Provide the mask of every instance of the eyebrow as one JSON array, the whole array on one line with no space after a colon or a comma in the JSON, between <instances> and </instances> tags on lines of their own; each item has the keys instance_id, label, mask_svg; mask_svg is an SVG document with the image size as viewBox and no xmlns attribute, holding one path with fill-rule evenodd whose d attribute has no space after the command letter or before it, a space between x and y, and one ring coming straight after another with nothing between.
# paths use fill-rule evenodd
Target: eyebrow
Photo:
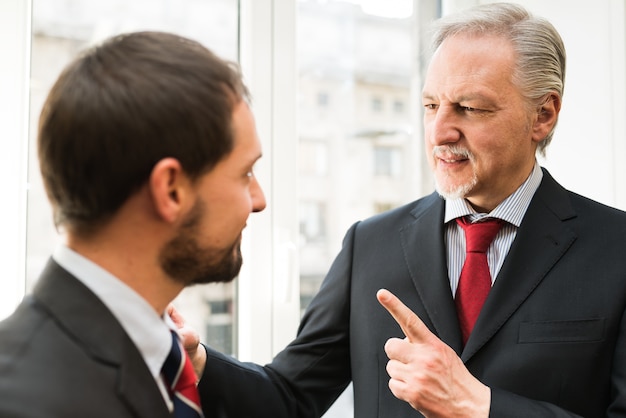
<instances>
[{"instance_id":1,"label":"eyebrow","mask_svg":"<svg viewBox=\"0 0 626 418\"><path fill-rule=\"evenodd\" d=\"M451 102L455 103L459 103L467 101L480 101L484 103L493 103L493 100L489 97L483 94L477 93L470 93L468 94L464 94L457 97L453 100ZM422 95L422 99L430 100L434 100L434 101L438 100L435 95L425 92Z\"/></svg>"},{"instance_id":2,"label":"eyebrow","mask_svg":"<svg viewBox=\"0 0 626 418\"><path fill-rule=\"evenodd\" d=\"M255 164L258 160L262 158L263 154L261 153L259 153L254 156L250 158L246 158L245 166L251 166Z\"/></svg>"}]
</instances>

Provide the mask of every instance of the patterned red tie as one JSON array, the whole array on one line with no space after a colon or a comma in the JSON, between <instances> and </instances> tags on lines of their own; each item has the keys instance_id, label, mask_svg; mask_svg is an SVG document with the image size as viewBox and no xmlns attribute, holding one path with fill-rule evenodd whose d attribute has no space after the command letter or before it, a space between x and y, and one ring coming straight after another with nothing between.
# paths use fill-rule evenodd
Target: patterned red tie
<instances>
[{"instance_id":1,"label":"patterned red tie","mask_svg":"<svg viewBox=\"0 0 626 418\"><path fill-rule=\"evenodd\" d=\"M493 240L503 224L501 220L492 218L472 224L464 218L457 218L457 223L465 230L466 248L466 258L461 273L455 297L455 301L464 344L465 345L491 288L491 277L487 260L487 250Z\"/></svg>"},{"instance_id":2,"label":"patterned red tie","mask_svg":"<svg viewBox=\"0 0 626 418\"><path fill-rule=\"evenodd\" d=\"M162 374L167 385L174 407L174 417L179 418L200 418L204 417L200 404L200 400L196 385L197 378L190 360L183 348L175 331L172 331L172 348L162 368Z\"/></svg>"}]
</instances>

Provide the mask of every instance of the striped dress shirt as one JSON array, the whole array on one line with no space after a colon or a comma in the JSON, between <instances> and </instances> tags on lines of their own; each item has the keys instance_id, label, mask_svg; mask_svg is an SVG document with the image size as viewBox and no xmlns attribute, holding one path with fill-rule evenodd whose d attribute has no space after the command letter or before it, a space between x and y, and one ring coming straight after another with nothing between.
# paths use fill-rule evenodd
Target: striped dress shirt
<instances>
[{"instance_id":1,"label":"striped dress shirt","mask_svg":"<svg viewBox=\"0 0 626 418\"><path fill-rule=\"evenodd\" d=\"M455 295L463 264L466 256L464 230L455 222L456 218L467 216L472 223L487 217L502 219L506 222L494 239L487 252L488 264L493 284L515 237L518 229L535 192L540 184L544 174L536 161L535 166L526 181L511 195L502 202L493 210L489 213L477 213L469 203L464 199L447 200L445 207L445 238L447 254L447 264L451 289L453 296Z\"/></svg>"}]
</instances>

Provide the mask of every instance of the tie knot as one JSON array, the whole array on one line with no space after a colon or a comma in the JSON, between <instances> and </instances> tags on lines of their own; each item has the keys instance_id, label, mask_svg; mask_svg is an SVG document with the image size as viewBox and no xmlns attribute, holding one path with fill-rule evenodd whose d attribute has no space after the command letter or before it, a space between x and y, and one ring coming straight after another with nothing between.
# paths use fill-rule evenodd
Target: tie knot
<instances>
[{"instance_id":1,"label":"tie knot","mask_svg":"<svg viewBox=\"0 0 626 418\"><path fill-rule=\"evenodd\" d=\"M471 252L486 253L491 243L504 223L501 219L489 218L485 220L474 223L470 223L465 217L456 219L457 223L465 230L466 252Z\"/></svg>"}]
</instances>

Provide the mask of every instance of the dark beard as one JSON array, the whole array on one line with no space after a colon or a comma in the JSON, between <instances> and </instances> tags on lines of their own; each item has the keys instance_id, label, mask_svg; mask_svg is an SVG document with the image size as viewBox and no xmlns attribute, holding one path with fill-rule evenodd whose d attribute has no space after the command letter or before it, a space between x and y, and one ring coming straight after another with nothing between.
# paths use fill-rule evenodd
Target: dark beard
<instances>
[{"instance_id":1,"label":"dark beard","mask_svg":"<svg viewBox=\"0 0 626 418\"><path fill-rule=\"evenodd\" d=\"M205 206L203 201L198 200L189 214L187 219L182 225L178 234L161 249L159 256L159 262L162 268L170 277L186 286L197 284L232 281L239 273L242 263L242 257L239 240L226 250L214 250L203 248L199 245L195 231Z\"/></svg>"}]
</instances>

